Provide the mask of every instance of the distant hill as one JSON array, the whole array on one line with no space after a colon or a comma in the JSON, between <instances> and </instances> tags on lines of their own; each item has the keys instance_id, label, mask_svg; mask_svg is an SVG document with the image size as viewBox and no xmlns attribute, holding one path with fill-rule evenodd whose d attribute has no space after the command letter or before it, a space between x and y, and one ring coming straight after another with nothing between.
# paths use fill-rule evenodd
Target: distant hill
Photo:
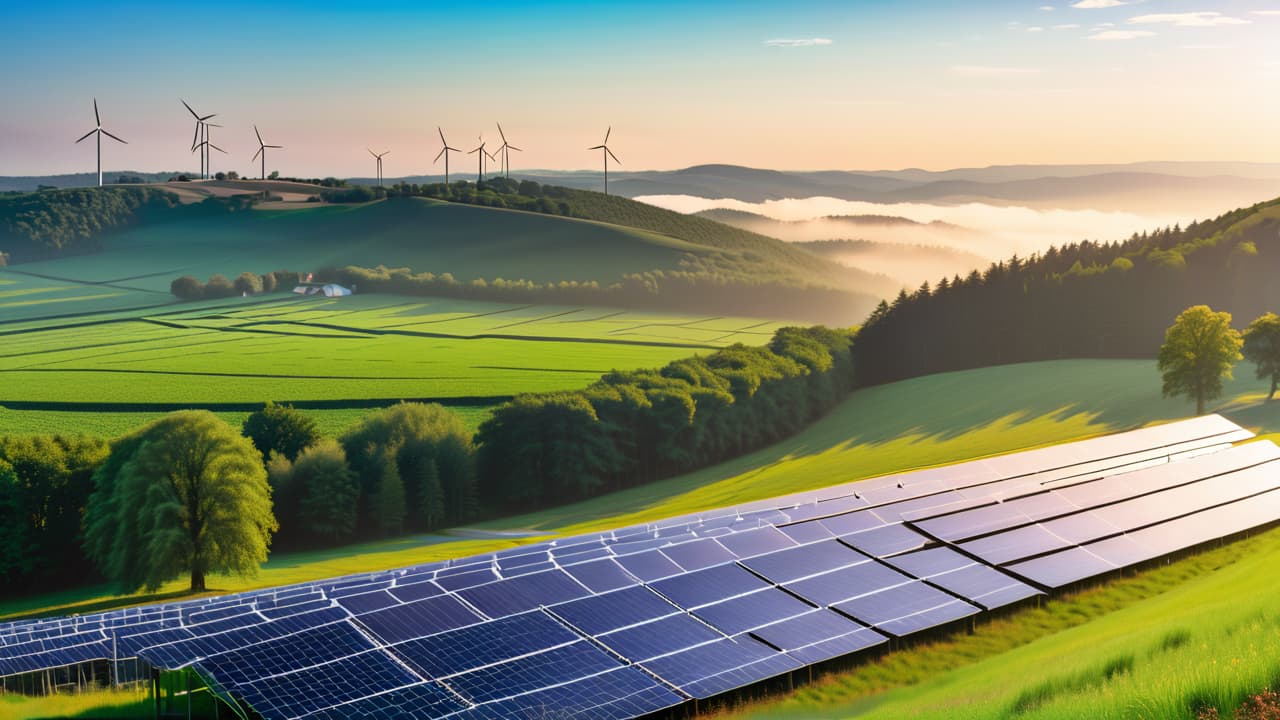
<instances>
[{"instance_id":1,"label":"distant hill","mask_svg":"<svg viewBox=\"0 0 1280 720\"><path fill-rule=\"evenodd\" d=\"M1133 236L1123 243L1077 243L1021 259L1013 258L958 278L943 278L926 289L901 295L872 314L861 330L856 348L861 382L877 383L945 371L1017 362L1065 358L1154 358L1167 328L1181 310L1200 303L1231 313L1238 328L1264 313L1280 311L1280 199L1230 212L1208 221Z\"/></svg>"},{"instance_id":2,"label":"distant hill","mask_svg":"<svg viewBox=\"0 0 1280 720\"><path fill-rule=\"evenodd\" d=\"M991 261L977 254L942 246L876 242L867 240L819 240L794 243L809 251L847 265L894 278L911 290L926 282L935 282L938 278L953 275L966 275L972 270L985 268Z\"/></svg>"}]
</instances>

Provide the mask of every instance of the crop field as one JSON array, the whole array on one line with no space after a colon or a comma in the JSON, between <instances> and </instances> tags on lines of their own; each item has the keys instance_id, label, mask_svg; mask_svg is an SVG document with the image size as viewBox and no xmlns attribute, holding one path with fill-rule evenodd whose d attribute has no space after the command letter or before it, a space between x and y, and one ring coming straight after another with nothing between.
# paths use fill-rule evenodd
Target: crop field
<instances>
[{"instance_id":1,"label":"crop field","mask_svg":"<svg viewBox=\"0 0 1280 720\"><path fill-rule=\"evenodd\" d=\"M184 406L204 407L227 414L231 421L268 400L292 402L317 412L323 429L335 434L355 421L360 410L412 399L435 400L464 406L469 425L479 425L485 408L516 394L583 387L610 370L657 367L675 359L735 343L764 344L782 323L746 318L677 316L580 307L532 306L374 295L335 299L281 295L174 306L152 314L141 312L56 320L19 322L0 326L0 426L9 432L78 429L119 432L158 412ZM75 417L99 413L85 428Z\"/></svg>"}]
</instances>

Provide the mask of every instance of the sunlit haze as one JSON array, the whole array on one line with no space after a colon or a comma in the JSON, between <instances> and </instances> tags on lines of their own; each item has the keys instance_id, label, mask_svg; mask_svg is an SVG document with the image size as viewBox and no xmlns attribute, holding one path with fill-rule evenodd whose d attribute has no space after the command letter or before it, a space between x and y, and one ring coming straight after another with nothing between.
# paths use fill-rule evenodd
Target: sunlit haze
<instances>
[{"instance_id":1,"label":"sunlit haze","mask_svg":"<svg viewBox=\"0 0 1280 720\"><path fill-rule=\"evenodd\" d=\"M346 3L250 3L231 0L214 4L45 2L0 4L0 175L38 175L90 171L94 152L73 140L93 128L92 99L98 98L105 128L130 142L104 149L104 167L153 171L197 168L190 146L192 125L179 97L223 123L212 139L231 154L214 158L214 169L252 170L254 122L268 142L286 146L268 162L287 176L373 175L366 147L388 151L386 177L439 172L437 125L463 150L497 137L496 120L525 152L513 154L513 168L570 169L595 167L599 158L585 149L599 142L609 124L622 170L662 169L717 162L783 169L950 167L993 164L1122 162L1146 160L1280 160L1280 42L1280 3L1270 0L1107 2L710 2L575 2L448 4L414 2Z\"/></svg>"}]
</instances>

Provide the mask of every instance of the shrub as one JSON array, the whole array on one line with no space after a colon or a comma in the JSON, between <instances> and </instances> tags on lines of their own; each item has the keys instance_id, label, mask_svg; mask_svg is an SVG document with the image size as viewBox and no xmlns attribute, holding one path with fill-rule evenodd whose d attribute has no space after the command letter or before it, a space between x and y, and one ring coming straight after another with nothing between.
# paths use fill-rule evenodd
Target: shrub
<instances>
[{"instance_id":1,"label":"shrub","mask_svg":"<svg viewBox=\"0 0 1280 720\"><path fill-rule=\"evenodd\" d=\"M204 297L204 286L197 278L187 275L175 279L171 282L170 291L174 296L184 300L196 300Z\"/></svg>"}]
</instances>

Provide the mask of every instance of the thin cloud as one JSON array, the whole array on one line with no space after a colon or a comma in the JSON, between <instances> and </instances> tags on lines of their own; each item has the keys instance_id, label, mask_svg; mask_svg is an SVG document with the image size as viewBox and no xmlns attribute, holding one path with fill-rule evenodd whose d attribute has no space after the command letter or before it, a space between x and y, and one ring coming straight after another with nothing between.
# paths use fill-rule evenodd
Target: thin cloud
<instances>
[{"instance_id":1,"label":"thin cloud","mask_svg":"<svg viewBox=\"0 0 1280 720\"><path fill-rule=\"evenodd\" d=\"M787 48L802 47L827 46L832 45L833 41L828 38L782 38L766 40L763 44L768 47L783 47Z\"/></svg>"},{"instance_id":2,"label":"thin cloud","mask_svg":"<svg viewBox=\"0 0 1280 720\"><path fill-rule=\"evenodd\" d=\"M963 77L1012 77L1036 75L1041 73L1041 69L1035 68L970 65L956 65L949 69L951 74Z\"/></svg>"},{"instance_id":3,"label":"thin cloud","mask_svg":"<svg viewBox=\"0 0 1280 720\"><path fill-rule=\"evenodd\" d=\"M1101 9L1117 7L1131 4L1131 0L1080 0L1070 6L1077 9Z\"/></svg>"},{"instance_id":4,"label":"thin cloud","mask_svg":"<svg viewBox=\"0 0 1280 720\"><path fill-rule=\"evenodd\" d=\"M1100 41L1125 41L1155 36L1156 33L1149 31L1106 30L1090 35L1085 39Z\"/></svg>"},{"instance_id":5,"label":"thin cloud","mask_svg":"<svg viewBox=\"0 0 1280 720\"><path fill-rule=\"evenodd\" d=\"M1081 25L1073 23L1069 24L1064 24L1054 25L1053 28L1055 30L1070 30L1079 29Z\"/></svg>"},{"instance_id":6,"label":"thin cloud","mask_svg":"<svg viewBox=\"0 0 1280 720\"><path fill-rule=\"evenodd\" d=\"M1053 5L1043 5L1038 8L1042 11L1050 12L1056 9Z\"/></svg>"},{"instance_id":7,"label":"thin cloud","mask_svg":"<svg viewBox=\"0 0 1280 720\"><path fill-rule=\"evenodd\" d=\"M1280 16L1280 10L1255 10L1250 13L1254 15L1265 16Z\"/></svg>"},{"instance_id":8,"label":"thin cloud","mask_svg":"<svg viewBox=\"0 0 1280 720\"><path fill-rule=\"evenodd\" d=\"M1199 12L1152 14L1138 16L1128 19L1127 24L1168 24L1179 27L1214 27L1249 24L1251 21L1244 19L1225 15L1215 11L1201 11Z\"/></svg>"},{"instance_id":9,"label":"thin cloud","mask_svg":"<svg viewBox=\"0 0 1280 720\"><path fill-rule=\"evenodd\" d=\"M1026 28L1026 32L1034 33L1043 32L1044 28L1040 26L1035 26Z\"/></svg>"}]
</instances>

